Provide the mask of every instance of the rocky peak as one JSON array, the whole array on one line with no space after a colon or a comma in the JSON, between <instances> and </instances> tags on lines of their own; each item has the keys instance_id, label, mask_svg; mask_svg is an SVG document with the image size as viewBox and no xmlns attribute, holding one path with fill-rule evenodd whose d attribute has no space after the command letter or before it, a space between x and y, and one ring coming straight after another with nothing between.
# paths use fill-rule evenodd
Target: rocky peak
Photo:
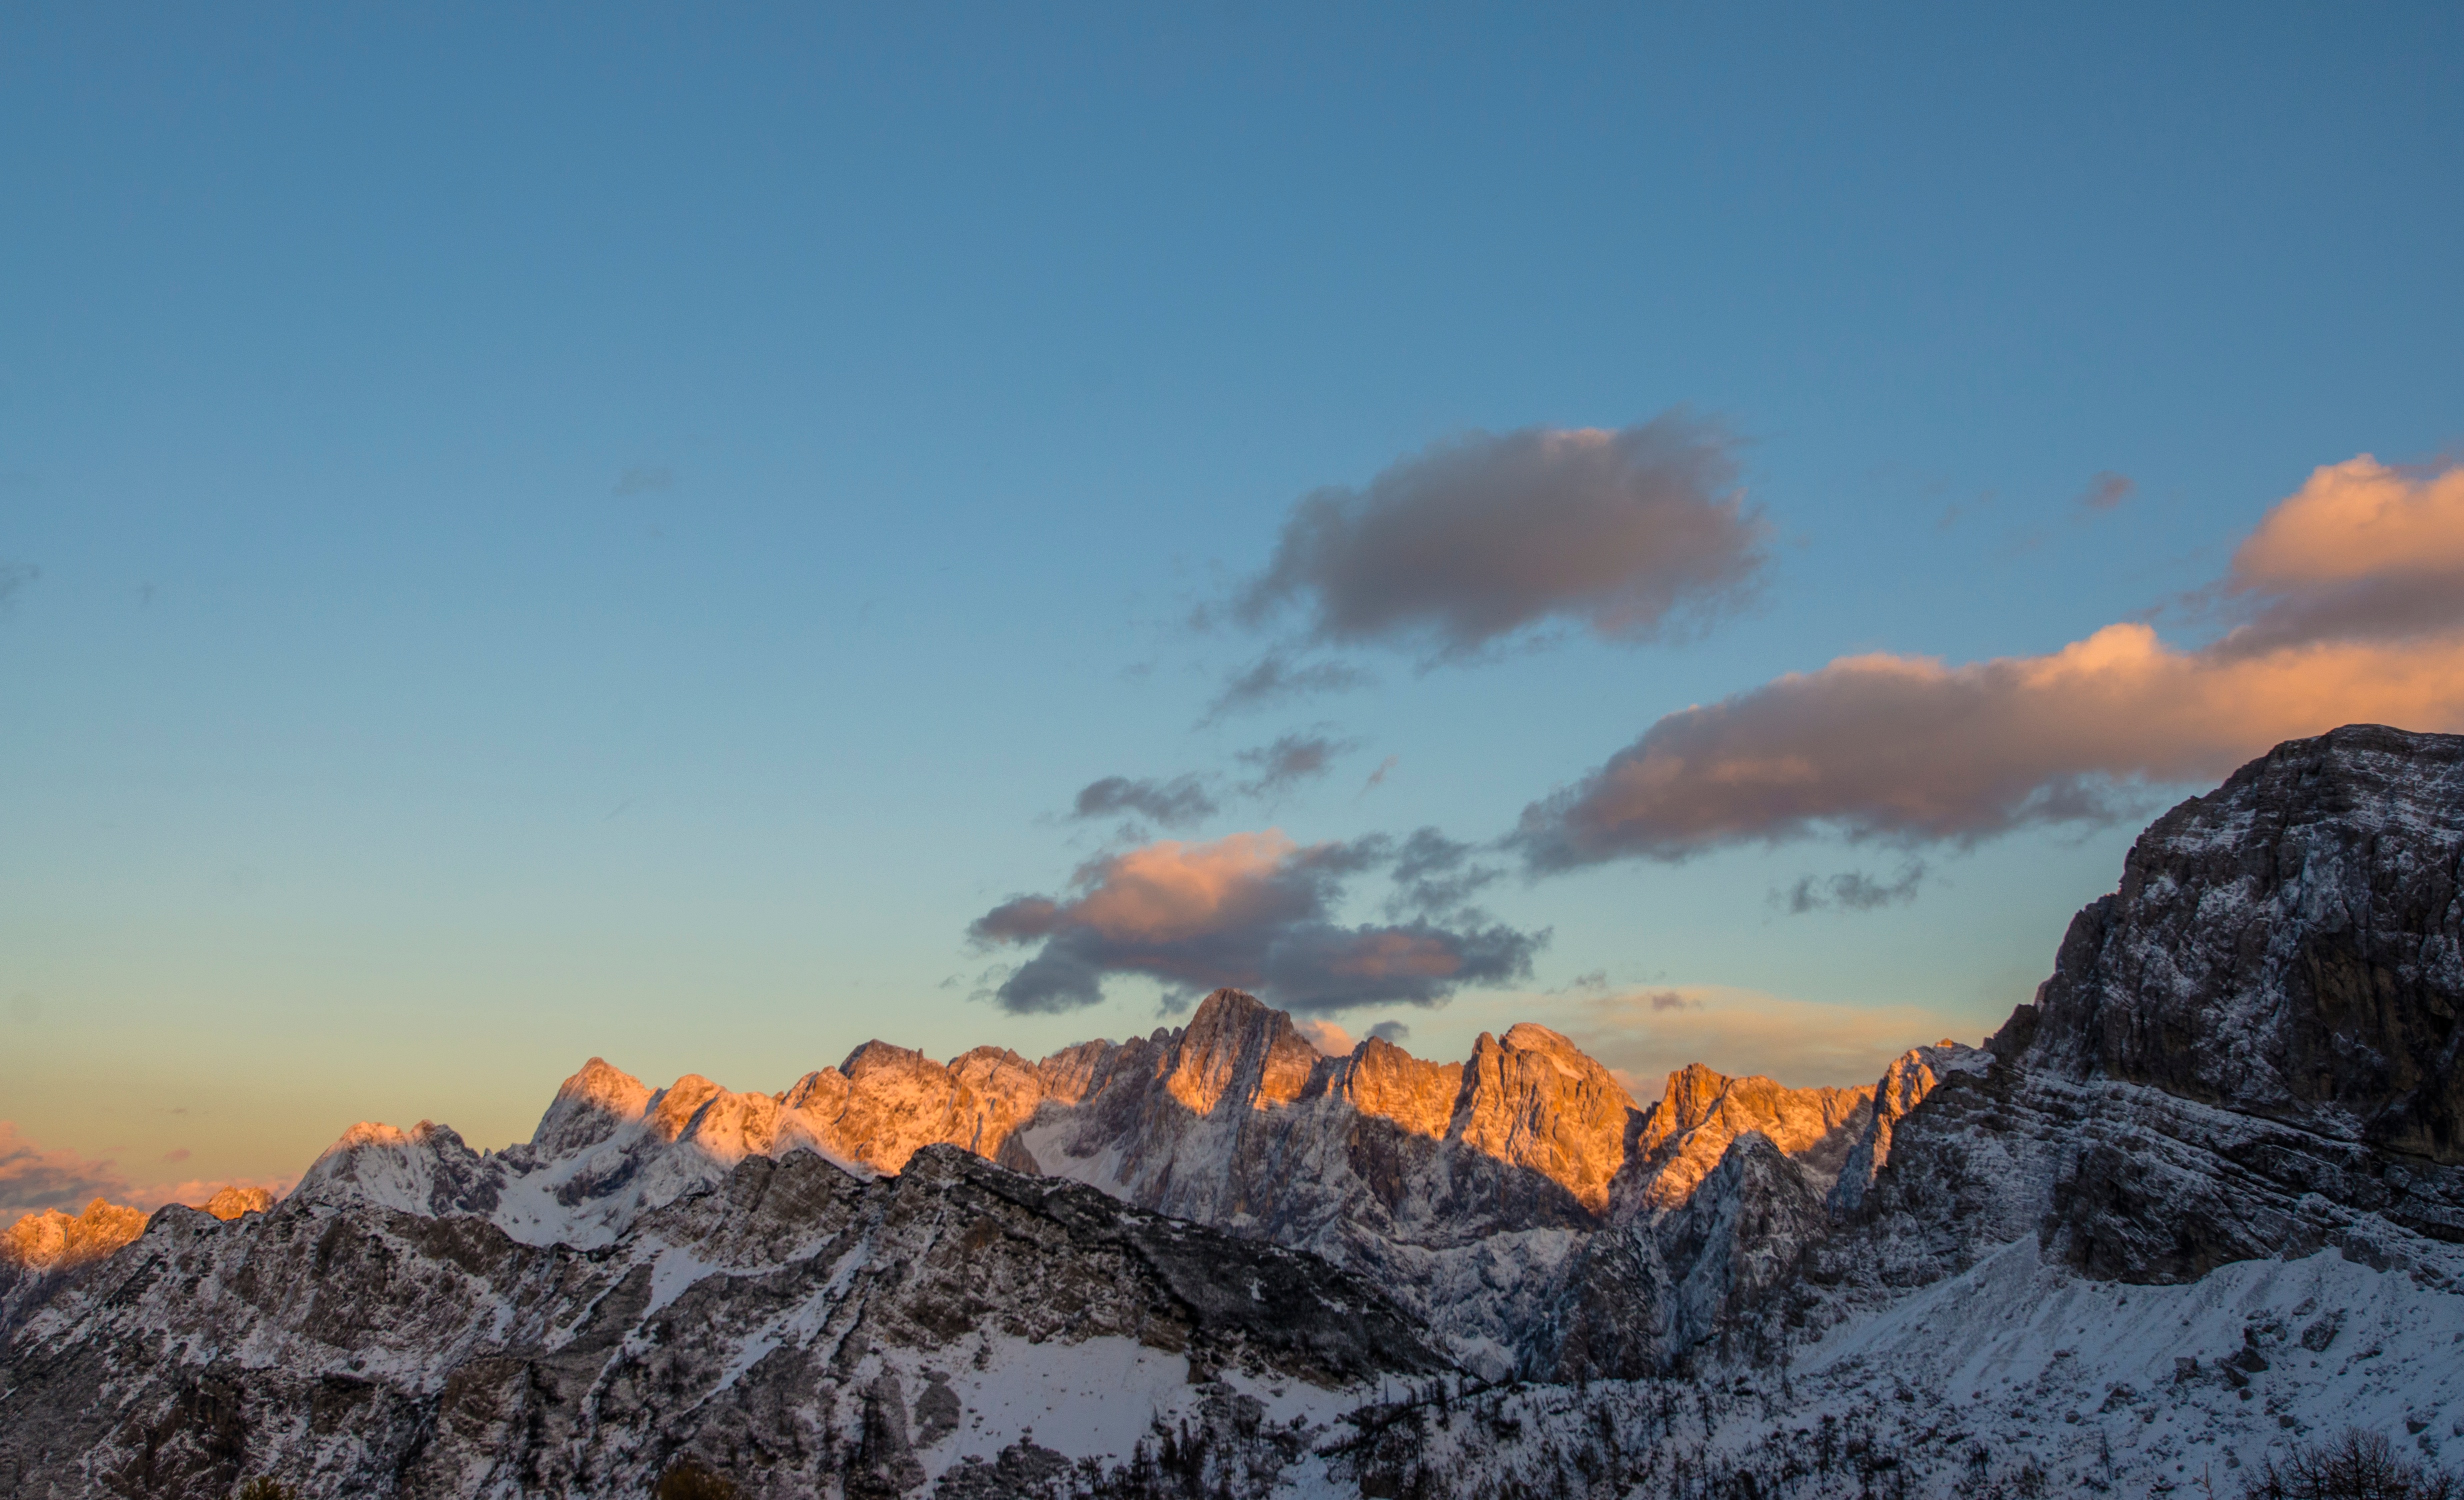
<instances>
[{"instance_id":1,"label":"rocky peak","mask_svg":"<svg viewBox=\"0 0 2464 1500\"><path fill-rule=\"evenodd\" d=\"M729 1092L714 1081L701 1075L687 1073L652 1096L648 1114L651 1129L663 1139L674 1141L684 1135L703 1107L716 1097Z\"/></svg>"},{"instance_id":2,"label":"rocky peak","mask_svg":"<svg viewBox=\"0 0 2464 1500\"><path fill-rule=\"evenodd\" d=\"M2119 891L2084 909L2073 922L2032 1013L2016 1016L2001 1042L2028 1066L2076 1079L2119 1079L2446 1164L2464 1162L2464 1071L2456 1062L2464 998L2464 738L2356 724L2281 745L2239 770L2214 792L2180 804L2150 826L2129 853Z\"/></svg>"},{"instance_id":3,"label":"rocky peak","mask_svg":"<svg viewBox=\"0 0 2464 1500\"><path fill-rule=\"evenodd\" d=\"M1991 1064L1992 1053L1946 1039L1934 1045L1913 1048L1893 1061L1873 1092L1870 1124L1843 1162L1828 1201L1833 1208L1851 1213L1860 1207L1869 1188L1889 1158L1895 1128L1944 1078L1957 1072L1981 1072Z\"/></svg>"},{"instance_id":4,"label":"rocky peak","mask_svg":"<svg viewBox=\"0 0 2464 1500\"><path fill-rule=\"evenodd\" d=\"M1463 1065L1421 1061L1382 1038L1372 1037L1359 1044L1348 1057L1333 1060L1323 1085L1325 1092L1350 1104L1361 1114L1387 1119L1412 1134L1435 1139L1445 1136L1462 1088Z\"/></svg>"},{"instance_id":5,"label":"rocky peak","mask_svg":"<svg viewBox=\"0 0 2464 1500\"><path fill-rule=\"evenodd\" d=\"M219 1220L229 1222L249 1213L269 1211L276 1200L273 1191L262 1187L225 1186L213 1194L201 1207L203 1211Z\"/></svg>"},{"instance_id":6,"label":"rocky peak","mask_svg":"<svg viewBox=\"0 0 2464 1500\"><path fill-rule=\"evenodd\" d=\"M144 1211L111 1203L98 1196L79 1214L73 1216L55 1209L24 1215L0 1235L0 1263L26 1273L65 1270L106 1257L142 1234L149 1216Z\"/></svg>"},{"instance_id":7,"label":"rocky peak","mask_svg":"<svg viewBox=\"0 0 2464 1500\"><path fill-rule=\"evenodd\" d=\"M1045 1057L1036 1067L1045 1096L1065 1105L1079 1104L1100 1085L1111 1058L1121 1049L1109 1041L1099 1039L1076 1045Z\"/></svg>"},{"instance_id":8,"label":"rocky peak","mask_svg":"<svg viewBox=\"0 0 2464 1500\"><path fill-rule=\"evenodd\" d=\"M652 1092L636 1078L594 1056L562 1083L533 1135L532 1144L546 1155L561 1156L583 1150L611 1136L621 1128L641 1118L649 1106Z\"/></svg>"},{"instance_id":9,"label":"rocky peak","mask_svg":"<svg viewBox=\"0 0 2464 1500\"><path fill-rule=\"evenodd\" d=\"M1514 1166L1535 1171L1563 1186L1595 1214L1607 1210L1610 1184L1622 1161L1633 1100L1607 1070L1556 1032L1526 1023L1510 1028L1503 1040L1482 1032L1464 1068L1446 1137Z\"/></svg>"},{"instance_id":10,"label":"rocky peak","mask_svg":"<svg viewBox=\"0 0 2464 1500\"><path fill-rule=\"evenodd\" d=\"M1295 1030L1288 1014L1266 1006L1245 992L1225 988L1208 995L1179 1037L1165 1086L1168 1092L1198 1115L1210 1114L1227 1099L1234 1109L1255 1109L1291 1102L1302 1095L1318 1057L1316 1049Z\"/></svg>"},{"instance_id":11,"label":"rocky peak","mask_svg":"<svg viewBox=\"0 0 2464 1500\"><path fill-rule=\"evenodd\" d=\"M944 1070L941 1065L919 1050L902 1048L874 1038L852 1050L839 1067L838 1071L853 1082L879 1072L910 1074L919 1071L940 1072Z\"/></svg>"},{"instance_id":12,"label":"rocky peak","mask_svg":"<svg viewBox=\"0 0 2464 1500\"><path fill-rule=\"evenodd\" d=\"M1731 1077L1696 1063L1668 1075L1662 1097L1644 1114L1635 1134L1627 1174L1617 1194L1620 1213L1664 1210L1686 1202L1721 1160L1733 1140L1756 1132L1825 1187L1839 1170L1871 1118L1873 1087L1792 1089L1761 1076Z\"/></svg>"}]
</instances>

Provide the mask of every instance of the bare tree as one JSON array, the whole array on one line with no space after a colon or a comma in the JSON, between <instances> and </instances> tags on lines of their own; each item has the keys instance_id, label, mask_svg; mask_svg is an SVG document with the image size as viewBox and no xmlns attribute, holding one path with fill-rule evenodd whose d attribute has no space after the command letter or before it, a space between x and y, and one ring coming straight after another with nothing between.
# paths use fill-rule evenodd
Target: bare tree
<instances>
[{"instance_id":1,"label":"bare tree","mask_svg":"<svg viewBox=\"0 0 2464 1500\"><path fill-rule=\"evenodd\" d=\"M2244 1490L2244 1500L2464 1500L2464 1487L2453 1472L2400 1455L2386 1435L2350 1427L2335 1440L2299 1446L2280 1463L2271 1458L2257 1478Z\"/></svg>"}]
</instances>

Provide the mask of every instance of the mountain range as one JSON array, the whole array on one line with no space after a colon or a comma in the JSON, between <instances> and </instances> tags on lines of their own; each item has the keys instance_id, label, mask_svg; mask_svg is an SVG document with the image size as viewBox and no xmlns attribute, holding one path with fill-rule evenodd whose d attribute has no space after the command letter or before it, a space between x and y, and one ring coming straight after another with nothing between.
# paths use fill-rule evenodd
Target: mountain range
<instances>
[{"instance_id":1,"label":"mountain range","mask_svg":"<svg viewBox=\"0 0 2464 1500\"><path fill-rule=\"evenodd\" d=\"M877 1040L772 1095L687 1076L656 1090L595 1058L563 1083L527 1143L475 1152L445 1125L355 1126L281 1200L33 1217L0 1243L0 1481L14 1494L214 1495L264 1474L311 1495L642 1495L693 1482L751 1495L1754 1493L2148 1493L2220 1482L2293 1442L2349 1421L2388 1432L2429 1463L2464 1433L2464 739L2357 725L2282 746L2155 821L2130 851L2119 888L2076 917L2037 995L1982 1046L1915 1046L1869 1087L1808 1090L1686 1067L1646 1106L1564 1036L1530 1023L1480 1038L1463 1062L1423 1061L1378 1038L1326 1057L1281 1012L1233 989L1210 994L1181 1026L1030 1059L989 1048L942 1063Z\"/></svg>"}]
</instances>

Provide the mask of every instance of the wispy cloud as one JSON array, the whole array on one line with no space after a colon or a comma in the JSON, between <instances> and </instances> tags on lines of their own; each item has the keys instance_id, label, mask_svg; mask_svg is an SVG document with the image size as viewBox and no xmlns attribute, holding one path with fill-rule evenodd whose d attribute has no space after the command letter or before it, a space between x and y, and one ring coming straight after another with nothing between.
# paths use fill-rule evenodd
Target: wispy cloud
<instances>
[{"instance_id":1,"label":"wispy cloud","mask_svg":"<svg viewBox=\"0 0 2464 1500\"><path fill-rule=\"evenodd\" d=\"M1764 1074L1793 1087L1872 1084L1892 1059L1910 1048L1971 1030L1952 1016L1912 1005L1866 1007L1805 1001L1720 986L1686 986L1636 989L1567 1003L1559 1009L1557 1026L1617 1073L1639 1101L1659 1096L1666 1074L1698 1061L1729 1075Z\"/></svg>"},{"instance_id":2,"label":"wispy cloud","mask_svg":"<svg viewBox=\"0 0 2464 1500\"><path fill-rule=\"evenodd\" d=\"M2105 470L2093 476L2088 486L2078 498L2078 503L2088 510L2101 512L2117 508L2134 494L2137 487L2135 481L2126 475Z\"/></svg>"},{"instance_id":3,"label":"wispy cloud","mask_svg":"<svg viewBox=\"0 0 2464 1500\"><path fill-rule=\"evenodd\" d=\"M1357 747L1358 741L1335 739L1320 733L1294 733L1283 735L1269 744L1237 752L1235 759L1254 769L1254 778L1242 783L1239 789L1249 797L1272 797L1300 783L1326 776L1336 757Z\"/></svg>"},{"instance_id":4,"label":"wispy cloud","mask_svg":"<svg viewBox=\"0 0 2464 1500\"><path fill-rule=\"evenodd\" d=\"M1199 722L1202 727L1235 714L1304 697L1345 692L1375 683L1375 673L1340 661L1302 662L1289 651L1280 649L1267 651L1252 664L1232 673Z\"/></svg>"},{"instance_id":5,"label":"wispy cloud","mask_svg":"<svg viewBox=\"0 0 2464 1500\"><path fill-rule=\"evenodd\" d=\"M55 1208L75 1212L99 1196L126 1205L137 1192L112 1158L89 1158L66 1149L45 1150L22 1136L12 1122L0 1119L0 1218Z\"/></svg>"},{"instance_id":6,"label":"wispy cloud","mask_svg":"<svg viewBox=\"0 0 2464 1500\"><path fill-rule=\"evenodd\" d=\"M24 1136L11 1121L0 1120L0 1226L21 1215L54 1209L75 1214L99 1197L120 1205L149 1210L170 1202L201 1204L225 1186L265 1187L280 1195L296 1181L295 1178L204 1179L169 1183L133 1182L113 1158L93 1158L68 1149L45 1149ZM177 1147L160 1157L165 1165L187 1161L192 1153Z\"/></svg>"},{"instance_id":7,"label":"wispy cloud","mask_svg":"<svg viewBox=\"0 0 2464 1500\"><path fill-rule=\"evenodd\" d=\"M1770 892L1770 903L1793 915L1826 910L1861 913L1913 900L1925 878L1926 869L1922 860L1905 863L1889 883L1858 870L1825 876L1804 875L1788 888Z\"/></svg>"},{"instance_id":8,"label":"wispy cloud","mask_svg":"<svg viewBox=\"0 0 2464 1500\"><path fill-rule=\"evenodd\" d=\"M1197 775L1184 775L1168 780L1130 778L1116 775L1103 778L1081 788L1074 801L1071 818L1084 820L1125 814L1140 815L1167 828L1194 826L1216 813L1219 806Z\"/></svg>"},{"instance_id":9,"label":"wispy cloud","mask_svg":"<svg viewBox=\"0 0 2464 1500\"><path fill-rule=\"evenodd\" d=\"M1399 763L1399 756L1388 755L1363 783L1361 796L1381 785Z\"/></svg>"}]
</instances>

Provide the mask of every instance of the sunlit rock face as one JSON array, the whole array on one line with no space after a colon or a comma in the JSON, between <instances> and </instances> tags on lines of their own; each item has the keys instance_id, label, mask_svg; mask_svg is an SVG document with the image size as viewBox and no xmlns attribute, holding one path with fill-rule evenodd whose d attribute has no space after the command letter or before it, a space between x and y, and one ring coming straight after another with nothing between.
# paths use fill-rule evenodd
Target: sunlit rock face
<instances>
[{"instance_id":1,"label":"sunlit rock face","mask_svg":"<svg viewBox=\"0 0 2464 1500\"><path fill-rule=\"evenodd\" d=\"M277 1197L272 1190L262 1187L225 1186L213 1194L201 1207L203 1211L219 1220L226 1221L236 1219L247 1213L270 1211Z\"/></svg>"},{"instance_id":2,"label":"sunlit rock face","mask_svg":"<svg viewBox=\"0 0 2464 1500\"><path fill-rule=\"evenodd\" d=\"M297 1192L312 1202L366 1201L409 1213L479 1213L529 1244L611 1244L643 1213L714 1183L745 1159L808 1149L859 1176L901 1171L919 1149L951 1145L1021 1172L1078 1180L1136 1206L1309 1251L1370 1275L1432 1323L1469 1364L1492 1376L1555 1369L1574 1277L1589 1278L1584 1297L1655 1308L1684 1284L1684 1315L1624 1320L1614 1369L1646 1368L1717 1309L1743 1260L1725 1232L1660 1221L1691 1211L1709 1224L1756 1224L1829 1185L1865 1117L1869 1090L1796 1090L1694 1070L1673 1076L1670 1098L1644 1113L1606 1069L1559 1033L1528 1023L1478 1039L1464 1063L1425 1062L1377 1038L1340 1057L1320 1056L1285 1014L1235 990L1209 995L1184 1026L1120 1043L1089 1042L1037 1062L982 1048L945 1064L877 1040L777 1094L737 1093L695 1074L655 1091L594 1059L563 1085L530 1142L497 1153L473 1153L444 1126L355 1129L311 1170ZM1666 1244L1646 1258L1586 1256L1590 1237L1639 1222ZM1747 1139L1777 1164L1715 1177L1723 1157ZM1693 1205L1705 1183L1744 1201Z\"/></svg>"},{"instance_id":3,"label":"sunlit rock face","mask_svg":"<svg viewBox=\"0 0 2464 1500\"><path fill-rule=\"evenodd\" d=\"M1527 1022L1511 1027L1499 1040L1483 1033L1464 1068L1463 1091L1447 1137L1463 1147L1540 1176L1563 1188L1594 1215L1606 1213L1609 1182L1622 1163L1634 1101L1607 1070L1556 1032Z\"/></svg>"},{"instance_id":4,"label":"sunlit rock face","mask_svg":"<svg viewBox=\"0 0 2464 1500\"><path fill-rule=\"evenodd\" d=\"M1871 1093L1869 1124L1850 1147L1830 1192L1830 1204L1835 1210L1852 1213L1860 1207L1871 1185L1888 1162L1896 1125L1928 1095L1943 1078L1956 1072L1979 1072L1991 1065L1991 1054L1947 1039L1935 1045L1913 1048L1892 1062Z\"/></svg>"},{"instance_id":5,"label":"sunlit rock face","mask_svg":"<svg viewBox=\"0 0 2464 1500\"><path fill-rule=\"evenodd\" d=\"M1698 1064L1669 1074L1662 1095L1641 1121L1631 1146L1625 1176L1618 1185L1618 1201L1628 1212L1662 1211L1685 1204L1740 1136L1756 1132L1803 1171L1809 1182L1826 1190L1872 1120L1875 1090L1871 1087L1790 1089L1764 1077L1730 1078Z\"/></svg>"},{"instance_id":6,"label":"sunlit rock face","mask_svg":"<svg viewBox=\"0 0 2464 1500\"><path fill-rule=\"evenodd\" d=\"M72 1216L56 1209L26 1215L0 1234L0 1265L25 1272L41 1272L71 1268L107 1256L142 1233L148 1216L142 1210L116 1205L97 1197L80 1214Z\"/></svg>"}]
</instances>

